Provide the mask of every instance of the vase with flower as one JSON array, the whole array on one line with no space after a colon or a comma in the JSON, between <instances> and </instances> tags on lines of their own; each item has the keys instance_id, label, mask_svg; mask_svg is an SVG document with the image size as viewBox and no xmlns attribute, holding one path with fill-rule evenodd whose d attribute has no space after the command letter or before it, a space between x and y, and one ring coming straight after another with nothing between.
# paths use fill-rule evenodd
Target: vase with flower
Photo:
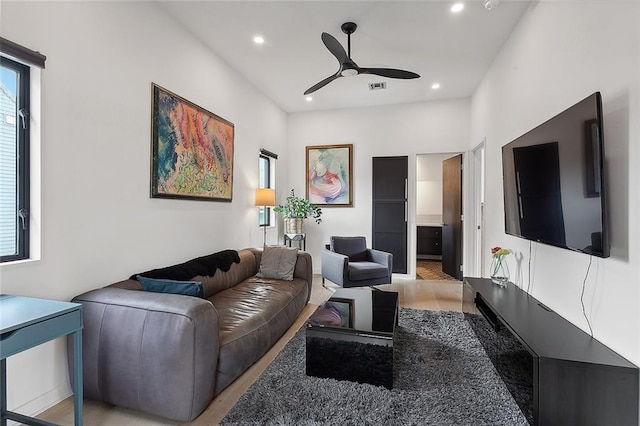
<instances>
[{"instance_id":1,"label":"vase with flower","mask_svg":"<svg viewBox=\"0 0 640 426\"><path fill-rule=\"evenodd\" d=\"M508 249L499 247L495 247L491 249L492 257L492 262L490 268L490 275L493 282L498 285L505 288L510 277L508 265L506 261L506 256L512 252Z\"/></svg>"}]
</instances>

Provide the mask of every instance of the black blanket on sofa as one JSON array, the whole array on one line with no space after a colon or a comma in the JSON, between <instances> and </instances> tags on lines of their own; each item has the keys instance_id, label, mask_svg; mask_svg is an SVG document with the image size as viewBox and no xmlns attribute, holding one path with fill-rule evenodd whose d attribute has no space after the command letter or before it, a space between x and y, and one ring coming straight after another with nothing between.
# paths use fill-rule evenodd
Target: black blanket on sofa
<instances>
[{"instance_id":1,"label":"black blanket on sofa","mask_svg":"<svg viewBox=\"0 0 640 426\"><path fill-rule=\"evenodd\" d=\"M155 269L137 274L132 275L130 278L136 280L136 276L140 275L147 278L164 279L183 281L190 280L196 276L213 276L218 268L225 272L229 270L232 264L241 262L237 251L233 250L224 250L219 252L190 260L181 264Z\"/></svg>"}]
</instances>

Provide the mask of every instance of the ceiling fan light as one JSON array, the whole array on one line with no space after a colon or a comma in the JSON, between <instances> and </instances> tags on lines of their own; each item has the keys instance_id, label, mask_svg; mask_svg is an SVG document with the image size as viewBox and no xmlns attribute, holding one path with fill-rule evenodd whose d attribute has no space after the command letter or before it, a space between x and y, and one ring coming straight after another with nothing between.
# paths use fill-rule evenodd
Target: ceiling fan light
<instances>
[{"instance_id":1,"label":"ceiling fan light","mask_svg":"<svg viewBox=\"0 0 640 426\"><path fill-rule=\"evenodd\" d=\"M358 71L356 69L350 68L346 68L348 69L343 69L340 74L344 77L349 77L353 76L358 75Z\"/></svg>"}]
</instances>

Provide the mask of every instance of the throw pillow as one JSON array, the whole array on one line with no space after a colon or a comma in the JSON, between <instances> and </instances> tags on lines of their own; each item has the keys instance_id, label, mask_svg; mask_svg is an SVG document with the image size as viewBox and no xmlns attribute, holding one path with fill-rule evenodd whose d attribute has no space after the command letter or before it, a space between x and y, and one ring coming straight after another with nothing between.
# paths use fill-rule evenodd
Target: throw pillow
<instances>
[{"instance_id":1,"label":"throw pillow","mask_svg":"<svg viewBox=\"0 0 640 426\"><path fill-rule=\"evenodd\" d=\"M260 264L259 270L256 276L264 278L288 280L289 281L293 280L293 275L297 259L298 247L272 246L265 245Z\"/></svg>"},{"instance_id":2,"label":"throw pillow","mask_svg":"<svg viewBox=\"0 0 640 426\"><path fill-rule=\"evenodd\" d=\"M201 282L193 281L180 281L165 279L157 279L144 277L138 274L136 278L140 283L145 291L164 293L178 294L198 297L203 298L204 294L203 284Z\"/></svg>"}]
</instances>

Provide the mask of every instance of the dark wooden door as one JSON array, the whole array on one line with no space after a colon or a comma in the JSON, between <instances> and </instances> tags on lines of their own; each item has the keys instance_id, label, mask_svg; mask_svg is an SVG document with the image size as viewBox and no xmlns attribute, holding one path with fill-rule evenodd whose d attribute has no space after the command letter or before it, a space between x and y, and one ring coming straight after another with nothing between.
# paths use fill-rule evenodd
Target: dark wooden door
<instances>
[{"instance_id":1,"label":"dark wooden door","mask_svg":"<svg viewBox=\"0 0 640 426\"><path fill-rule=\"evenodd\" d=\"M462 280L462 273L461 269L462 263L462 156L461 154L443 161L443 217L442 240L442 270L447 274L458 279Z\"/></svg>"},{"instance_id":2,"label":"dark wooden door","mask_svg":"<svg viewBox=\"0 0 640 426\"><path fill-rule=\"evenodd\" d=\"M408 157L373 157L372 195L372 248L388 252L393 254L393 273L407 273L407 219L408 211L407 201Z\"/></svg>"}]
</instances>

